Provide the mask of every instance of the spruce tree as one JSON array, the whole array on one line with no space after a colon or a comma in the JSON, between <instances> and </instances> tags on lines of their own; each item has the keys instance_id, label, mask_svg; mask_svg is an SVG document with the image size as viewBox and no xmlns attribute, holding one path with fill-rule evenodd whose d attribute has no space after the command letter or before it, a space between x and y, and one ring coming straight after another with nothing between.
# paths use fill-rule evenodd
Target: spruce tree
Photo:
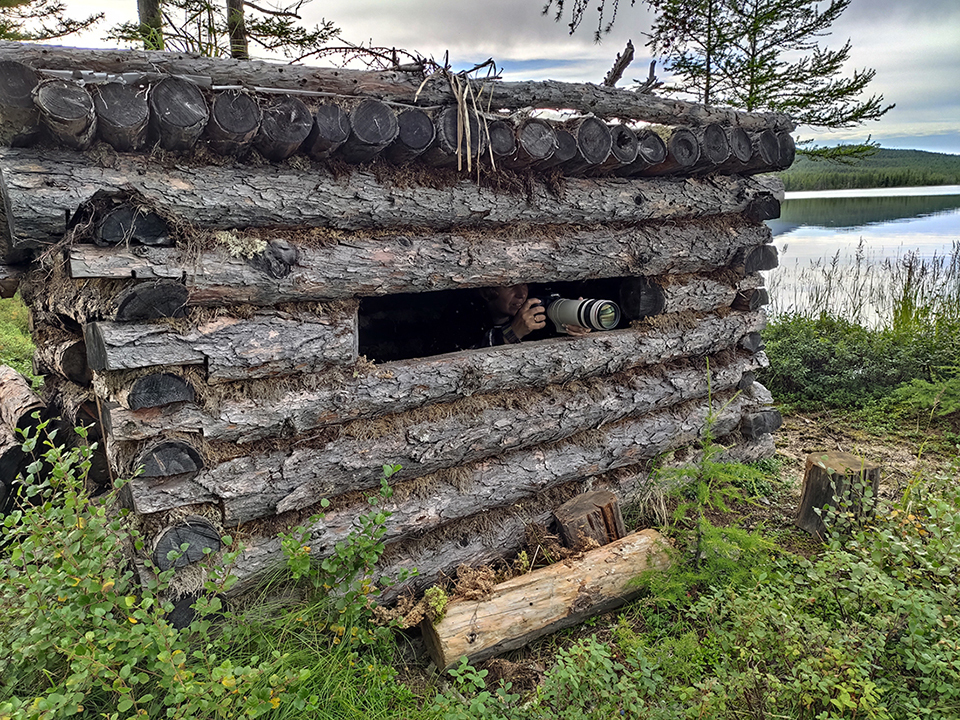
<instances>
[{"instance_id":1,"label":"spruce tree","mask_svg":"<svg viewBox=\"0 0 960 720\"><path fill-rule=\"evenodd\" d=\"M663 59L674 77L674 91L709 105L723 105L756 112L771 111L787 113L800 126L830 129L849 128L879 118L894 106L884 104L882 95L865 96L866 88L875 76L875 69L854 70L852 75L843 75L852 48L849 39L837 50L821 47L821 40L850 4L848 0L645 0L655 14L647 43L655 56ZM800 152L812 157L843 161L857 159L873 153L877 146L868 139L865 144L830 147L800 148ZM569 9L571 32L575 31L592 5L582 0L548 0L545 10L555 9L558 19ZM614 24L620 0L599 0L596 9L600 16L595 38Z\"/></svg>"},{"instance_id":2,"label":"spruce tree","mask_svg":"<svg viewBox=\"0 0 960 720\"><path fill-rule=\"evenodd\" d=\"M56 39L81 31L93 25L103 18L103 13L98 13L83 19L74 19L67 17L64 3L60 0L0 0L0 40L17 41L40 41Z\"/></svg>"}]
</instances>

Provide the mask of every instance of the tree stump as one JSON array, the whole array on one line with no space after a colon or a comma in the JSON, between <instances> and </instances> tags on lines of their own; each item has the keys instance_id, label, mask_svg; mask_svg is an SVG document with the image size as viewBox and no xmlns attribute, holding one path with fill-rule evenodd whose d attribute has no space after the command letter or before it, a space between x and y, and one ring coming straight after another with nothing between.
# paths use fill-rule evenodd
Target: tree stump
<instances>
[{"instance_id":1,"label":"tree stump","mask_svg":"<svg viewBox=\"0 0 960 720\"><path fill-rule=\"evenodd\" d=\"M835 497L845 498L852 503L851 510L857 519L872 516L879 487L880 466L852 454L834 451L807 455L804 482L796 525L817 537L824 538L826 529L821 516L815 511L838 506ZM867 499L863 495L868 483L873 495Z\"/></svg>"},{"instance_id":2,"label":"tree stump","mask_svg":"<svg viewBox=\"0 0 960 720\"><path fill-rule=\"evenodd\" d=\"M598 490L581 494L560 506L555 512L560 529L560 534L566 546L575 549L580 548L586 539L592 539L602 546L621 538L627 534L616 495L607 490Z\"/></svg>"}]
</instances>

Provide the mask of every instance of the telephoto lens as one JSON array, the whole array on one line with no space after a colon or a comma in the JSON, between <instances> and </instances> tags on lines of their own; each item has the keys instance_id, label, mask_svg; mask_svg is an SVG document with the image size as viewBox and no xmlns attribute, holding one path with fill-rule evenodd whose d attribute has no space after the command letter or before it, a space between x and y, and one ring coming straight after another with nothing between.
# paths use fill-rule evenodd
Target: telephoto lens
<instances>
[{"instance_id":1,"label":"telephoto lens","mask_svg":"<svg viewBox=\"0 0 960 720\"><path fill-rule=\"evenodd\" d=\"M610 300L589 299L579 300L567 299L553 296L547 300L546 315L554 324L558 332L565 332L563 325L577 325L599 331L612 329L616 327L619 322L621 314L618 305Z\"/></svg>"}]
</instances>

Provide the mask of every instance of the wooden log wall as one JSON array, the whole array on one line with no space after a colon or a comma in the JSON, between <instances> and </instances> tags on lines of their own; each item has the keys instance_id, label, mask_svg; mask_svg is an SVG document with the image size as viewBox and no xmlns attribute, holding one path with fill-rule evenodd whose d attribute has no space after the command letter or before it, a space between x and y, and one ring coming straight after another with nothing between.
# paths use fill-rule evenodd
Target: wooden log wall
<instances>
[{"instance_id":1,"label":"wooden log wall","mask_svg":"<svg viewBox=\"0 0 960 720\"><path fill-rule=\"evenodd\" d=\"M404 466L392 479L383 574L416 560L434 580L463 562L488 561L516 551L530 520L549 522L550 512L585 487L610 490L624 503L649 479L645 464L659 454L697 444L708 421L737 458L769 455L779 415L753 373L766 363L760 339L767 296L761 273L778 262L764 220L778 216L783 186L766 172L790 162L793 124L786 116L739 113L588 86L547 83L495 83L488 116L470 116L470 138L461 137L462 118L443 82L396 73L313 72L168 54L86 51L0 43L0 61L16 80L0 96L3 279L18 286L33 315L37 370L45 374L47 404L73 419L95 418L107 476L131 476L130 503L163 542L186 514L203 520L202 543L228 528L246 547L235 568L238 592L251 588L283 559L276 531L306 523L313 557L325 558L367 509L385 463ZM615 330L494 347L384 359L362 356L366 334L392 332L372 322L367 303L382 298L380 316L434 310L477 296L476 289L522 283L569 284L620 302L623 319ZM580 114L561 121L514 110L572 108Z\"/></svg>"}]
</instances>

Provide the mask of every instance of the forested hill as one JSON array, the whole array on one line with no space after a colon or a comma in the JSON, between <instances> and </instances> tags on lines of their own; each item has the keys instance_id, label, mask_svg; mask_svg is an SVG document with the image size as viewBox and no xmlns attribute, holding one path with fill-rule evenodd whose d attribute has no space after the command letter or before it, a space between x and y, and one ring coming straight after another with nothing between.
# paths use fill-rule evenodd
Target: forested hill
<instances>
[{"instance_id":1,"label":"forested hill","mask_svg":"<svg viewBox=\"0 0 960 720\"><path fill-rule=\"evenodd\" d=\"M885 187L895 187L960 184L960 155L955 155L913 150L896 150L882 149L872 156L857 164L849 166L826 162L814 162L799 155L790 169L780 174L784 181L787 191Z\"/></svg>"}]
</instances>

